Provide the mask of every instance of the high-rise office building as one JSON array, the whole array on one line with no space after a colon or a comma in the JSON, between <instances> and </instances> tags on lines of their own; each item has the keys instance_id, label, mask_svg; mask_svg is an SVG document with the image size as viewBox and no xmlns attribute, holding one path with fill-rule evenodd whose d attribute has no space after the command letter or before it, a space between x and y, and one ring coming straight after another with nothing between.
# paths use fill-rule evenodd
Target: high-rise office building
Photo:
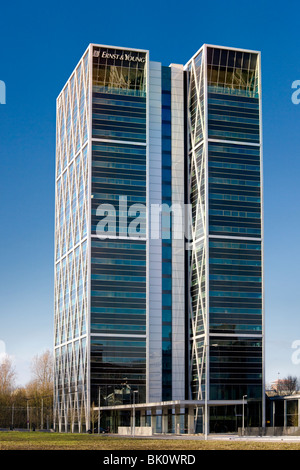
<instances>
[{"instance_id":1,"label":"high-rise office building","mask_svg":"<svg viewBox=\"0 0 300 470\"><path fill-rule=\"evenodd\" d=\"M241 424L242 406L246 425L264 425L264 348L262 166L260 54L254 51L205 45L184 65L174 64L167 66L149 60L149 51L93 44L89 46L59 96L57 103L55 258L55 424L58 430L84 431L90 428L100 406L102 425L116 431L118 426L128 424L133 402L136 410L135 418L141 426L149 422L156 431L179 430L183 432L235 430Z\"/></svg>"}]
</instances>

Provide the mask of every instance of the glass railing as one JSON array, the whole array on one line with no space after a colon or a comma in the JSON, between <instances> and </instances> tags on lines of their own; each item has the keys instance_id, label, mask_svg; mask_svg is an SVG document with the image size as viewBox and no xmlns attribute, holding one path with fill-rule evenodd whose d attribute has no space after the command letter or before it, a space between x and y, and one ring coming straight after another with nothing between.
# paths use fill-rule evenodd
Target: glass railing
<instances>
[{"instance_id":1,"label":"glass railing","mask_svg":"<svg viewBox=\"0 0 300 470\"><path fill-rule=\"evenodd\" d=\"M257 89L255 90L249 90L237 89L224 86L224 87L208 85L208 92L220 94L225 94L238 96L254 98L259 98L259 94Z\"/></svg>"},{"instance_id":2,"label":"glass railing","mask_svg":"<svg viewBox=\"0 0 300 470\"><path fill-rule=\"evenodd\" d=\"M144 90L137 90L119 87L103 86L101 86L93 85L93 91L99 93L116 94L130 96L142 97L146 97L146 91Z\"/></svg>"}]
</instances>

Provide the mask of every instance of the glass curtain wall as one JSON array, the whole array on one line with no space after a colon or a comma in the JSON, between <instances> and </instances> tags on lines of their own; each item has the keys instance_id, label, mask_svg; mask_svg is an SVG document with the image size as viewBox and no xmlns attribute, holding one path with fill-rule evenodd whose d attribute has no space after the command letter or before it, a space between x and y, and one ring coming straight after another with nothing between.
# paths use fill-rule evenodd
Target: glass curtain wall
<instances>
[{"instance_id":1,"label":"glass curtain wall","mask_svg":"<svg viewBox=\"0 0 300 470\"><path fill-rule=\"evenodd\" d=\"M254 52L204 46L187 65L189 116L189 163L190 167L189 200L192 205L193 242L190 256L191 383L191 396L196 399L205 398L206 391L210 400L241 400L247 395L248 409L253 409L252 425L262 425L263 369L263 316L262 215L260 101L259 77L260 71L259 54ZM223 414L211 409L211 429L223 429L226 420L228 430L236 430L237 422L234 414L239 412L232 409Z\"/></svg>"},{"instance_id":2,"label":"glass curtain wall","mask_svg":"<svg viewBox=\"0 0 300 470\"><path fill-rule=\"evenodd\" d=\"M91 403L97 406L100 398L100 405L125 404L132 402L135 391L135 401L144 402L146 390L146 214L141 209L146 203L146 53L138 51L131 51L93 46L92 130L92 187L91 300Z\"/></svg>"},{"instance_id":3,"label":"glass curtain wall","mask_svg":"<svg viewBox=\"0 0 300 470\"><path fill-rule=\"evenodd\" d=\"M89 143L88 139L89 93L89 52L87 52L80 61L57 100L56 178L55 227L55 245L54 346L55 354L54 377L54 427L61 431L84 431L89 423L88 409L87 356L88 278L87 228L88 220L88 163Z\"/></svg>"}]
</instances>

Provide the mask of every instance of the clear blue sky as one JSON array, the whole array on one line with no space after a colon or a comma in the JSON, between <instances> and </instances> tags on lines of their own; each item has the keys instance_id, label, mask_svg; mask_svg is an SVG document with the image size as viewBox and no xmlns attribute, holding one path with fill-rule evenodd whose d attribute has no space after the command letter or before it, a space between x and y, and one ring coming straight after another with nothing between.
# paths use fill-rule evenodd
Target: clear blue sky
<instances>
[{"instance_id":1,"label":"clear blue sky","mask_svg":"<svg viewBox=\"0 0 300 470\"><path fill-rule=\"evenodd\" d=\"M300 47L298 1L280 3L280 10L272 1L225 1L203 2L199 1L179 2L174 1L124 2L117 0L111 3L98 1L72 2L22 2L18 0L1 5L0 55L0 80L5 81L7 89L7 105L0 105L1 229L0 236L1 258L0 287L0 340L5 342L6 352L15 357L20 384L29 380L29 364L32 356L48 348L53 349L53 274L55 107L55 99L90 42L150 49L150 59L159 61L166 65L173 63L184 63L205 43L258 50L262 52L264 154L266 331L266 379L271 381L289 374L300 376L300 366L292 363L292 341L300 339L299 299L300 295L299 203L300 147L300 106L293 105L291 99L291 85L294 80L300 80Z\"/></svg>"}]
</instances>

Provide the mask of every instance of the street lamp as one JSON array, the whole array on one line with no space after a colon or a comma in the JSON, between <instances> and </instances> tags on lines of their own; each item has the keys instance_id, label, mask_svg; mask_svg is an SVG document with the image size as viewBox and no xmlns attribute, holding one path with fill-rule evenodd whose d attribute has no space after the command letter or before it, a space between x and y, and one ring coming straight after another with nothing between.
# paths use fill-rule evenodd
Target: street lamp
<instances>
[{"instance_id":1,"label":"street lamp","mask_svg":"<svg viewBox=\"0 0 300 470\"><path fill-rule=\"evenodd\" d=\"M12 405L12 419L11 422L12 420L11 428L13 431L14 427L14 402Z\"/></svg>"},{"instance_id":2,"label":"street lamp","mask_svg":"<svg viewBox=\"0 0 300 470\"><path fill-rule=\"evenodd\" d=\"M244 421L245 415L244 410L245 402L245 398L247 398L247 395L243 395L243 409L242 424L242 434L244 437L245 431L245 426Z\"/></svg>"},{"instance_id":3,"label":"street lamp","mask_svg":"<svg viewBox=\"0 0 300 470\"><path fill-rule=\"evenodd\" d=\"M44 412L43 407L43 398L41 398L41 430L44 429L43 422L43 410Z\"/></svg>"},{"instance_id":4,"label":"street lamp","mask_svg":"<svg viewBox=\"0 0 300 470\"><path fill-rule=\"evenodd\" d=\"M29 415L30 411L29 409L29 405L28 403L31 398L26 398L26 402L27 406L26 405L27 411L27 429L29 432L30 428L30 420Z\"/></svg>"},{"instance_id":5,"label":"street lamp","mask_svg":"<svg viewBox=\"0 0 300 470\"><path fill-rule=\"evenodd\" d=\"M204 428L205 440L209 439L208 438L208 351L209 345L206 338L205 345L205 355L206 359L205 368L205 413L205 423L204 421L205 430Z\"/></svg>"},{"instance_id":6,"label":"street lamp","mask_svg":"<svg viewBox=\"0 0 300 470\"><path fill-rule=\"evenodd\" d=\"M139 391L135 390L133 392L133 433L132 433L134 438L135 436L135 394L139 393L137 392Z\"/></svg>"},{"instance_id":7,"label":"street lamp","mask_svg":"<svg viewBox=\"0 0 300 470\"><path fill-rule=\"evenodd\" d=\"M101 397L101 393L100 391L101 389L99 385L98 390L98 434L100 434L100 407Z\"/></svg>"}]
</instances>

